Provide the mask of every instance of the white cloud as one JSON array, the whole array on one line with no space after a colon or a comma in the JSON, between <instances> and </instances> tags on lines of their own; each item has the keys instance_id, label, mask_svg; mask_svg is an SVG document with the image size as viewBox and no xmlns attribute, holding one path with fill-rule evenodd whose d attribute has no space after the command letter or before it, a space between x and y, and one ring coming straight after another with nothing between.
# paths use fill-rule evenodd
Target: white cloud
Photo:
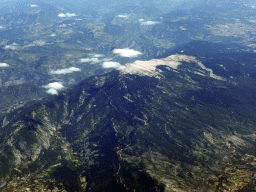
<instances>
[{"instance_id":1,"label":"white cloud","mask_svg":"<svg viewBox=\"0 0 256 192\"><path fill-rule=\"evenodd\" d=\"M48 89L46 92L53 95L58 95L58 91L54 89Z\"/></svg>"},{"instance_id":2,"label":"white cloud","mask_svg":"<svg viewBox=\"0 0 256 192\"><path fill-rule=\"evenodd\" d=\"M125 14L124 14L120 14L115 17L122 18L128 18L130 16Z\"/></svg>"},{"instance_id":3,"label":"white cloud","mask_svg":"<svg viewBox=\"0 0 256 192\"><path fill-rule=\"evenodd\" d=\"M102 60L98 58L105 56L102 54L98 54L92 53L88 55L92 58L84 58L80 59L80 62L83 63L89 63L94 64L98 63L102 61L106 61L107 60L103 59Z\"/></svg>"},{"instance_id":4,"label":"white cloud","mask_svg":"<svg viewBox=\"0 0 256 192\"><path fill-rule=\"evenodd\" d=\"M0 29L4 29L6 27L0 26Z\"/></svg>"},{"instance_id":5,"label":"white cloud","mask_svg":"<svg viewBox=\"0 0 256 192\"><path fill-rule=\"evenodd\" d=\"M96 54L90 53L89 55L92 57L97 58L105 56L102 54Z\"/></svg>"},{"instance_id":6,"label":"white cloud","mask_svg":"<svg viewBox=\"0 0 256 192\"><path fill-rule=\"evenodd\" d=\"M81 64L82 63L86 63L84 62L95 64L95 63L99 63L101 61L97 58L84 58L80 59Z\"/></svg>"},{"instance_id":7,"label":"white cloud","mask_svg":"<svg viewBox=\"0 0 256 192\"><path fill-rule=\"evenodd\" d=\"M152 25L159 24L161 22L153 21L145 21L147 22L142 22L141 25Z\"/></svg>"},{"instance_id":8,"label":"white cloud","mask_svg":"<svg viewBox=\"0 0 256 192\"><path fill-rule=\"evenodd\" d=\"M66 68L58 70L53 70L49 73L54 74L66 74L75 72L82 71L78 68L74 67L69 67L71 68Z\"/></svg>"},{"instance_id":9,"label":"white cloud","mask_svg":"<svg viewBox=\"0 0 256 192\"><path fill-rule=\"evenodd\" d=\"M103 57L105 55L99 54L95 54L92 56L98 58L99 57Z\"/></svg>"},{"instance_id":10,"label":"white cloud","mask_svg":"<svg viewBox=\"0 0 256 192\"><path fill-rule=\"evenodd\" d=\"M111 61L105 61L107 62L103 62L102 67L105 68L114 68L120 70L124 70L126 67L117 62Z\"/></svg>"},{"instance_id":11,"label":"white cloud","mask_svg":"<svg viewBox=\"0 0 256 192\"><path fill-rule=\"evenodd\" d=\"M65 24L61 24L63 25L59 25L58 27L66 27L68 25Z\"/></svg>"},{"instance_id":12,"label":"white cloud","mask_svg":"<svg viewBox=\"0 0 256 192\"><path fill-rule=\"evenodd\" d=\"M53 37L58 36L54 33L49 36Z\"/></svg>"},{"instance_id":13,"label":"white cloud","mask_svg":"<svg viewBox=\"0 0 256 192\"><path fill-rule=\"evenodd\" d=\"M5 45L4 49L10 49L14 50L18 49L19 45L17 43L13 43L9 45Z\"/></svg>"},{"instance_id":14,"label":"white cloud","mask_svg":"<svg viewBox=\"0 0 256 192\"><path fill-rule=\"evenodd\" d=\"M32 42L37 46L42 46L46 44L46 42L42 40L36 40Z\"/></svg>"},{"instance_id":15,"label":"white cloud","mask_svg":"<svg viewBox=\"0 0 256 192\"><path fill-rule=\"evenodd\" d=\"M95 63L99 63L101 61L97 58L92 58L91 57L90 62L94 64Z\"/></svg>"},{"instance_id":16,"label":"white cloud","mask_svg":"<svg viewBox=\"0 0 256 192\"><path fill-rule=\"evenodd\" d=\"M141 52L131 49L125 48L127 49L114 49L112 52L115 54L117 54L121 56L122 57L136 57L142 54Z\"/></svg>"},{"instance_id":17,"label":"white cloud","mask_svg":"<svg viewBox=\"0 0 256 192\"><path fill-rule=\"evenodd\" d=\"M102 66L104 67L102 68L116 68L121 67L121 64L117 62L111 61L105 61L107 62L103 62Z\"/></svg>"},{"instance_id":18,"label":"white cloud","mask_svg":"<svg viewBox=\"0 0 256 192\"><path fill-rule=\"evenodd\" d=\"M67 14L63 13L61 13L57 16L59 17L63 17L62 18L67 17L71 17L78 16L74 13L65 13Z\"/></svg>"},{"instance_id":19,"label":"white cloud","mask_svg":"<svg viewBox=\"0 0 256 192\"><path fill-rule=\"evenodd\" d=\"M141 25L151 25L160 24L160 22L156 21L146 21L142 18L138 20L140 21L138 22L141 22Z\"/></svg>"},{"instance_id":20,"label":"white cloud","mask_svg":"<svg viewBox=\"0 0 256 192\"><path fill-rule=\"evenodd\" d=\"M61 84L63 83L55 82L54 83L50 83L47 85L42 87L49 89L47 91L47 93L54 95L57 95L59 90L63 89L65 87Z\"/></svg>"},{"instance_id":21,"label":"white cloud","mask_svg":"<svg viewBox=\"0 0 256 192\"><path fill-rule=\"evenodd\" d=\"M184 28L186 27L181 26L179 27L181 31L182 29L183 31L188 29Z\"/></svg>"},{"instance_id":22,"label":"white cloud","mask_svg":"<svg viewBox=\"0 0 256 192\"><path fill-rule=\"evenodd\" d=\"M53 89L60 90L64 88L65 87L61 84L63 83L58 82L54 82L52 83L47 84L49 85L44 86L44 88L48 88L51 89L52 88Z\"/></svg>"},{"instance_id":23,"label":"white cloud","mask_svg":"<svg viewBox=\"0 0 256 192\"><path fill-rule=\"evenodd\" d=\"M37 5L33 4L29 6L35 8L36 7L40 7Z\"/></svg>"},{"instance_id":24,"label":"white cloud","mask_svg":"<svg viewBox=\"0 0 256 192\"><path fill-rule=\"evenodd\" d=\"M10 65L6 63L0 63L0 67L9 67Z\"/></svg>"},{"instance_id":25,"label":"white cloud","mask_svg":"<svg viewBox=\"0 0 256 192\"><path fill-rule=\"evenodd\" d=\"M62 13L61 13L57 16L60 17L66 17L66 14Z\"/></svg>"},{"instance_id":26,"label":"white cloud","mask_svg":"<svg viewBox=\"0 0 256 192\"><path fill-rule=\"evenodd\" d=\"M92 60L89 58L84 58L80 59L81 64L82 63L89 62Z\"/></svg>"}]
</instances>

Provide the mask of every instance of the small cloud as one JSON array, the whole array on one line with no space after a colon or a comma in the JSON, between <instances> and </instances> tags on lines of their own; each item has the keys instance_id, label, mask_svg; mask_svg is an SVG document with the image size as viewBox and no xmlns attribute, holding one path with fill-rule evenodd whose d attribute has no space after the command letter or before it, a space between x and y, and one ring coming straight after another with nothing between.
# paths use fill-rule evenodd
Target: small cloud
<instances>
[{"instance_id":1,"label":"small cloud","mask_svg":"<svg viewBox=\"0 0 256 192\"><path fill-rule=\"evenodd\" d=\"M84 58L80 59L81 64L82 63L86 63L84 62L95 64L95 63L99 63L101 61L97 58Z\"/></svg>"},{"instance_id":2,"label":"small cloud","mask_svg":"<svg viewBox=\"0 0 256 192\"><path fill-rule=\"evenodd\" d=\"M38 7L39 7L39 6L35 4L33 4L31 5L29 6L35 8Z\"/></svg>"},{"instance_id":3,"label":"small cloud","mask_svg":"<svg viewBox=\"0 0 256 192\"><path fill-rule=\"evenodd\" d=\"M90 53L89 55L94 58L97 58L105 56L102 54L94 54Z\"/></svg>"},{"instance_id":4,"label":"small cloud","mask_svg":"<svg viewBox=\"0 0 256 192\"><path fill-rule=\"evenodd\" d=\"M143 22L145 20L142 18L138 20L141 22Z\"/></svg>"},{"instance_id":5,"label":"small cloud","mask_svg":"<svg viewBox=\"0 0 256 192\"><path fill-rule=\"evenodd\" d=\"M46 44L46 42L42 40L37 40L33 41L33 44L36 46L42 46Z\"/></svg>"},{"instance_id":6,"label":"small cloud","mask_svg":"<svg viewBox=\"0 0 256 192\"><path fill-rule=\"evenodd\" d=\"M61 24L63 25L59 25L58 27L66 27L68 25L65 24Z\"/></svg>"},{"instance_id":7,"label":"small cloud","mask_svg":"<svg viewBox=\"0 0 256 192\"><path fill-rule=\"evenodd\" d=\"M50 35L50 37L54 37L58 36L54 33Z\"/></svg>"},{"instance_id":8,"label":"small cloud","mask_svg":"<svg viewBox=\"0 0 256 192\"><path fill-rule=\"evenodd\" d=\"M0 29L4 29L6 27L0 26Z\"/></svg>"},{"instance_id":9,"label":"small cloud","mask_svg":"<svg viewBox=\"0 0 256 192\"><path fill-rule=\"evenodd\" d=\"M87 62L88 63L94 64L98 63L102 61L105 61L103 60L105 59L101 60L98 58L105 56L101 54L93 54L95 53L91 54L93 53L89 54L91 58L84 58L80 59L80 62L83 63Z\"/></svg>"},{"instance_id":10,"label":"small cloud","mask_svg":"<svg viewBox=\"0 0 256 192\"><path fill-rule=\"evenodd\" d=\"M10 65L6 63L0 63L0 67L9 67Z\"/></svg>"},{"instance_id":11,"label":"small cloud","mask_svg":"<svg viewBox=\"0 0 256 192\"><path fill-rule=\"evenodd\" d=\"M142 22L141 25L151 25L160 24L160 22L154 21L145 21L147 22Z\"/></svg>"},{"instance_id":12,"label":"small cloud","mask_svg":"<svg viewBox=\"0 0 256 192\"><path fill-rule=\"evenodd\" d=\"M92 60L89 58L84 58L80 59L81 64L82 63L89 62Z\"/></svg>"},{"instance_id":13,"label":"small cloud","mask_svg":"<svg viewBox=\"0 0 256 192\"><path fill-rule=\"evenodd\" d=\"M188 29L184 28L186 27L181 26L179 27L181 31L182 29L183 31Z\"/></svg>"},{"instance_id":14,"label":"small cloud","mask_svg":"<svg viewBox=\"0 0 256 192\"><path fill-rule=\"evenodd\" d=\"M115 17L122 18L128 18L130 16L126 14L120 14Z\"/></svg>"},{"instance_id":15,"label":"small cloud","mask_svg":"<svg viewBox=\"0 0 256 192\"><path fill-rule=\"evenodd\" d=\"M82 71L78 68L74 67L69 67L71 68L66 68L58 70L53 70L49 73L54 74L66 74L75 72Z\"/></svg>"},{"instance_id":16,"label":"small cloud","mask_svg":"<svg viewBox=\"0 0 256 192\"><path fill-rule=\"evenodd\" d=\"M99 57L103 57L105 55L99 54L94 54L93 57L98 58Z\"/></svg>"},{"instance_id":17,"label":"small cloud","mask_svg":"<svg viewBox=\"0 0 256 192\"><path fill-rule=\"evenodd\" d=\"M66 14L62 13L61 13L57 16L60 17L66 17Z\"/></svg>"},{"instance_id":18,"label":"small cloud","mask_svg":"<svg viewBox=\"0 0 256 192\"><path fill-rule=\"evenodd\" d=\"M97 58L91 58L90 61L91 63L96 64L94 63L99 63L101 61Z\"/></svg>"},{"instance_id":19,"label":"small cloud","mask_svg":"<svg viewBox=\"0 0 256 192\"><path fill-rule=\"evenodd\" d=\"M10 49L14 50L18 49L19 45L17 43L13 43L9 45L5 45L4 48L5 49Z\"/></svg>"},{"instance_id":20,"label":"small cloud","mask_svg":"<svg viewBox=\"0 0 256 192\"><path fill-rule=\"evenodd\" d=\"M122 57L136 57L142 54L141 52L131 49L125 48L127 49L114 49L112 52L115 54L117 54L121 56Z\"/></svg>"},{"instance_id":21,"label":"small cloud","mask_svg":"<svg viewBox=\"0 0 256 192\"><path fill-rule=\"evenodd\" d=\"M47 91L47 93L54 95L57 95L59 90L63 89L65 87L61 84L63 83L55 82L54 83L50 83L47 85L42 87L49 89Z\"/></svg>"},{"instance_id":22,"label":"small cloud","mask_svg":"<svg viewBox=\"0 0 256 192\"><path fill-rule=\"evenodd\" d=\"M67 17L71 17L78 16L74 13L69 13L63 14L65 13L61 13L57 16L59 17L63 17L62 18Z\"/></svg>"},{"instance_id":23,"label":"small cloud","mask_svg":"<svg viewBox=\"0 0 256 192\"><path fill-rule=\"evenodd\" d=\"M102 67L105 68L114 68L120 70L124 70L126 67L117 62L111 61L105 61L107 62L103 62Z\"/></svg>"},{"instance_id":24,"label":"small cloud","mask_svg":"<svg viewBox=\"0 0 256 192\"><path fill-rule=\"evenodd\" d=\"M58 91L54 89L48 89L46 92L52 95L58 95Z\"/></svg>"},{"instance_id":25,"label":"small cloud","mask_svg":"<svg viewBox=\"0 0 256 192\"><path fill-rule=\"evenodd\" d=\"M52 88L53 89L60 90L64 88L65 87L61 84L63 83L58 82L54 82L52 83L47 84L49 85L44 86L44 88L48 88L51 89Z\"/></svg>"},{"instance_id":26,"label":"small cloud","mask_svg":"<svg viewBox=\"0 0 256 192\"><path fill-rule=\"evenodd\" d=\"M111 61L105 61L107 62L103 62L102 66L104 67L102 68L116 68L121 67L121 64L117 62Z\"/></svg>"}]
</instances>

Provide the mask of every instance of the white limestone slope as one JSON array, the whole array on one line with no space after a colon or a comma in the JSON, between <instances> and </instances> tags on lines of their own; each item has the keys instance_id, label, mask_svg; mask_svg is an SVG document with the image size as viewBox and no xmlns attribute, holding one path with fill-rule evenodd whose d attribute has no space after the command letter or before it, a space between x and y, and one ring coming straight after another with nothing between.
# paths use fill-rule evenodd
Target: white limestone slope
<instances>
[{"instance_id":1,"label":"white limestone slope","mask_svg":"<svg viewBox=\"0 0 256 192\"><path fill-rule=\"evenodd\" d=\"M160 71L155 69L158 66L165 65L173 69L178 69L178 66L183 64L183 62L190 63L197 63L199 67L209 74L209 77L214 78L220 80L226 80L222 77L218 76L213 73L213 70L208 68L203 65L203 63L196 59L196 57L185 55L178 54L174 54L166 58L160 59L155 59L148 61L144 61L138 60L133 63L131 63L127 64L125 69L121 72L124 74L135 74L143 76L151 76L151 77L155 76L155 77L160 75ZM206 74L202 73L199 75L206 76ZM199 73L195 71L195 75Z\"/></svg>"}]
</instances>

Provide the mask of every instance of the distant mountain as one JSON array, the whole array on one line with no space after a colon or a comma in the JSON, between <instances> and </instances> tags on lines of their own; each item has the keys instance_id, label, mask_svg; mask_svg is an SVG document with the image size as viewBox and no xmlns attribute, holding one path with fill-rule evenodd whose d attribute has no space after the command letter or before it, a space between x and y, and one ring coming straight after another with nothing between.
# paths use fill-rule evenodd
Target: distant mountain
<instances>
[{"instance_id":1,"label":"distant mountain","mask_svg":"<svg viewBox=\"0 0 256 192\"><path fill-rule=\"evenodd\" d=\"M2 191L37 191L49 189L55 191L192 191L255 191L256 151L255 152L256 98L255 53L242 52L238 53L221 53L197 52L196 48L204 46L206 42L195 42L175 51L169 57L147 61L137 61L128 65L122 71L113 71L104 75L88 78L71 89L63 92L57 96L48 98L43 101L19 109L2 119L0 134L0 172ZM207 44L208 49L215 48L216 44Z\"/></svg>"},{"instance_id":2,"label":"distant mountain","mask_svg":"<svg viewBox=\"0 0 256 192\"><path fill-rule=\"evenodd\" d=\"M10 9L9 10L8 12L19 11L26 9L26 8L22 6L26 4L35 5L50 4L55 7L69 9L73 10L78 11L81 13L92 9L96 10L102 10L118 8L122 8L128 6L132 6L141 4L154 7L163 11L169 11L177 9L186 9L195 7L200 5L204 3L206 1L204 0L174 0L170 1L164 0L157 1L153 0L125 0L127 1L122 0L118 1L112 0L108 1L96 0L93 1L89 0L81 0L77 1L73 0L66 0L59 2L61 1L55 0L9 0L7 1L0 1L0 8ZM21 7L15 10L16 9L11 9L11 7L16 7L17 6L21 6Z\"/></svg>"},{"instance_id":3,"label":"distant mountain","mask_svg":"<svg viewBox=\"0 0 256 192\"><path fill-rule=\"evenodd\" d=\"M36 12L39 10L43 11L54 12L57 10L56 7L55 7L50 4L45 2L46 1L40 0L36 0L32 1L15 1L10 5L9 5L2 7L1 11L1 15L4 14L12 13L16 14L23 13Z\"/></svg>"}]
</instances>

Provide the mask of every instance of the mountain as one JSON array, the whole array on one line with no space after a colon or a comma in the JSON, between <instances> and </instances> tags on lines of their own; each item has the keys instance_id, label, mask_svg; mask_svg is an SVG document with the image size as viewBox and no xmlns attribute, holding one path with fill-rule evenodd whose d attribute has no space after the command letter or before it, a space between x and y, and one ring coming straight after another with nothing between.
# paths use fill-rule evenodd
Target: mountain
<instances>
[{"instance_id":1,"label":"mountain","mask_svg":"<svg viewBox=\"0 0 256 192\"><path fill-rule=\"evenodd\" d=\"M67 9L70 8L73 10L78 11L81 13L87 11L91 9L98 10L109 10L115 8L138 5L139 4L143 4L149 6L156 7L161 10L164 11L168 11L176 9L186 9L194 7L204 3L206 1L204 0L179 0L181 1L176 0L170 1L172 2L165 0L158 1L152 0L130 0L126 1L122 0L118 1L106 1L96 0L92 1L88 0L81 0L77 1L71 0L65 0L60 2L57 0L9 0L7 1L0 1L0 7L8 8L10 13L13 10L9 9L14 6L15 6L15 3L27 3L35 5L33 4L47 3L57 7L63 8Z\"/></svg>"},{"instance_id":2,"label":"mountain","mask_svg":"<svg viewBox=\"0 0 256 192\"><path fill-rule=\"evenodd\" d=\"M146 61L137 61L126 65L126 68L86 79L74 87L59 94L45 99L40 102L28 105L13 111L1 120L0 139L0 165L1 191L44 191L48 190L57 191L212 191L256 191L255 165L256 154L255 147L256 141L255 133L256 115L255 58L256 52L218 52L214 47L222 47L222 50L228 50L229 46L198 41L191 43L172 52L168 57ZM201 46L215 51L209 52L198 51Z\"/></svg>"}]
</instances>

